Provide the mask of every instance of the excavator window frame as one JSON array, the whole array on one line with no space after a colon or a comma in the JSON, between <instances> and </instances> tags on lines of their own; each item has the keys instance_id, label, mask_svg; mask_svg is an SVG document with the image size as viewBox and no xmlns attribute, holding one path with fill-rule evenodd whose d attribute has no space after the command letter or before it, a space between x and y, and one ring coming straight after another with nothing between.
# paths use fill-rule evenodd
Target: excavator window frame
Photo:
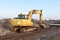
<instances>
[{"instance_id":1,"label":"excavator window frame","mask_svg":"<svg viewBox=\"0 0 60 40\"><path fill-rule=\"evenodd\" d=\"M27 19L27 16L26 18L27 15L18 15L18 19Z\"/></svg>"}]
</instances>

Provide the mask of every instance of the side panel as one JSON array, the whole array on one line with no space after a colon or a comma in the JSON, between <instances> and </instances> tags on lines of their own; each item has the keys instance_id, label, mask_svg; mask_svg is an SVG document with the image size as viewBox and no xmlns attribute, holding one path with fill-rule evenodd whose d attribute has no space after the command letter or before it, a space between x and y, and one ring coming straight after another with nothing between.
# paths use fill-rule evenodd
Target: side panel
<instances>
[{"instance_id":1,"label":"side panel","mask_svg":"<svg viewBox=\"0 0 60 40\"><path fill-rule=\"evenodd\" d=\"M11 22L12 25L15 26L33 26L33 22L31 20L27 19L12 19Z\"/></svg>"}]
</instances>

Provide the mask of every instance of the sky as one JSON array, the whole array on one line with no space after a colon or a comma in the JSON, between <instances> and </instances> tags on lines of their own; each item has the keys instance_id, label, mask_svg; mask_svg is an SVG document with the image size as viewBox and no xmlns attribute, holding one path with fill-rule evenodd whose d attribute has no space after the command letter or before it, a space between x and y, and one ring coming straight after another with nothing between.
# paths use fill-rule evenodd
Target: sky
<instances>
[{"instance_id":1,"label":"sky","mask_svg":"<svg viewBox=\"0 0 60 40\"><path fill-rule=\"evenodd\" d=\"M29 11L31 10L36 9L36 10L41 10L42 9L43 10L43 19L60 19L60 0L0 0L0 20L1 18L10 18L10 17L13 18L13 17L17 17L19 13L20 14L20 13L23 13L23 14L28 14ZM35 14L33 15L34 17L33 18L37 19L38 18L40 17L36 15ZM35 16L34 15L35 15Z\"/></svg>"}]
</instances>

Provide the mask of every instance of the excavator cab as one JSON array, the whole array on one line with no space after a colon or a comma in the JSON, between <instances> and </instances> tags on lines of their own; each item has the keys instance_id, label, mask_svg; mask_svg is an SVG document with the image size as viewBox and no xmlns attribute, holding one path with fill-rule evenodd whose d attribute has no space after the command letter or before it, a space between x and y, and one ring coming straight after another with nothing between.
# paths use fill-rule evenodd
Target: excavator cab
<instances>
[{"instance_id":1,"label":"excavator cab","mask_svg":"<svg viewBox=\"0 0 60 40\"><path fill-rule=\"evenodd\" d=\"M19 14L18 17L18 19L26 19L25 15Z\"/></svg>"}]
</instances>

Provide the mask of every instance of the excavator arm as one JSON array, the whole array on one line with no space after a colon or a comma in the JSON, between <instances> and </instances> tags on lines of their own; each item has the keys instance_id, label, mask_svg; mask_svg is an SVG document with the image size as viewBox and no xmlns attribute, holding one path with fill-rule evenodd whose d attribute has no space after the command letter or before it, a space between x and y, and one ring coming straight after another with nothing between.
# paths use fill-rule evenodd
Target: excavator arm
<instances>
[{"instance_id":1,"label":"excavator arm","mask_svg":"<svg viewBox=\"0 0 60 40\"><path fill-rule=\"evenodd\" d=\"M29 13L27 18L31 20L33 14L39 14L40 16L40 26L42 23L42 10L31 10Z\"/></svg>"}]
</instances>

